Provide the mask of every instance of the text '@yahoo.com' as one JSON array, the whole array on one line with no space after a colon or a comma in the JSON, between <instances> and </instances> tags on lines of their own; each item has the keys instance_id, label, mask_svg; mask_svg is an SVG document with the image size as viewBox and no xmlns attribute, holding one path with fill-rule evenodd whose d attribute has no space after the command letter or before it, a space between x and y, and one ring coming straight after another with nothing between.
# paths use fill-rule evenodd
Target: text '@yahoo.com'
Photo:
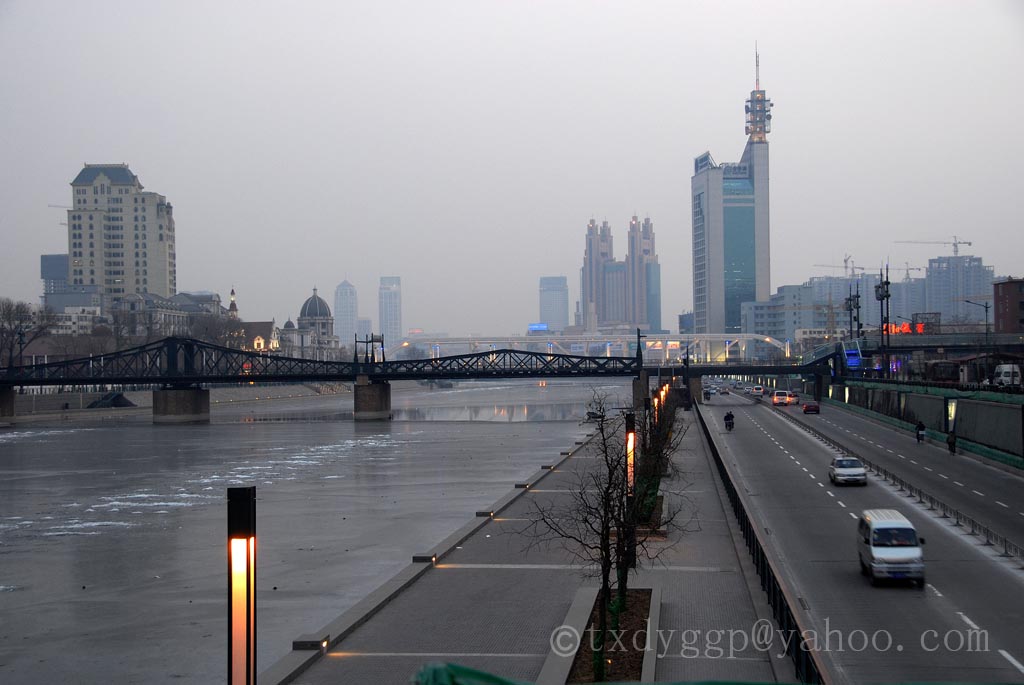
<instances>
[{"instance_id":1,"label":"text '@yahoo.com'","mask_svg":"<svg viewBox=\"0 0 1024 685\"><path fill-rule=\"evenodd\" d=\"M720 629L655 630L643 629L635 631L606 630L605 648L607 652L642 650L655 650L659 658L671 656L718 659L736 658L752 650L774 654L781 659L795 650L852 653L872 652L883 653L921 650L927 653L944 652L961 653L990 651L988 631L978 629L956 630L925 630L904 641L897 640L890 631L841 630L832 628L830 620L826 617L824 630L784 630L776 628L767 618L757 621L748 629ZM562 625L555 629L550 636L550 647L557 656L573 655L584 639L594 648L599 634L592 628L582 631L572 626Z\"/></svg>"}]
</instances>

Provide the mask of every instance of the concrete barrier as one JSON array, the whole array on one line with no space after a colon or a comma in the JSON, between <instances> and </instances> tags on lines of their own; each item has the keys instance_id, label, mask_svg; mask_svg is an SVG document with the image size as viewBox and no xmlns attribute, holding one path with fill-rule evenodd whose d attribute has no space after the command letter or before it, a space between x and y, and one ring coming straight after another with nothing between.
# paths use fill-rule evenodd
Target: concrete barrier
<instances>
[{"instance_id":1,"label":"concrete barrier","mask_svg":"<svg viewBox=\"0 0 1024 685\"><path fill-rule=\"evenodd\" d=\"M958 437L1019 456L1024 456L1024 407L1017 405L1011 405L973 400L961 399L957 403L954 426Z\"/></svg>"}]
</instances>

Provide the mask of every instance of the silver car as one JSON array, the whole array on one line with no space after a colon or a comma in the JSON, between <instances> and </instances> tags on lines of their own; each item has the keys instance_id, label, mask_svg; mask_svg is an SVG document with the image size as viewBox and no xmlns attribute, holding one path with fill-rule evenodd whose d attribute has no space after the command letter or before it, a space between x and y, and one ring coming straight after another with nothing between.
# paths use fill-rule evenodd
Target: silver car
<instances>
[{"instance_id":1,"label":"silver car","mask_svg":"<svg viewBox=\"0 0 1024 685\"><path fill-rule=\"evenodd\" d=\"M850 457L836 457L831 462L829 466L828 473L829 480L835 485L846 484L854 484L867 485L867 474L863 463L858 459Z\"/></svg>"}]
</instances>

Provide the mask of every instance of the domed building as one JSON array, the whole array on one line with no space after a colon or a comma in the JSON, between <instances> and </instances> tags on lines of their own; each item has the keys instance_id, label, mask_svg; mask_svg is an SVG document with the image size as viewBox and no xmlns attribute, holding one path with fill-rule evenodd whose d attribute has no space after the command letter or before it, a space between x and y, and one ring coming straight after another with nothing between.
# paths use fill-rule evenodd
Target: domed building
<instances>
[{"instance_id":1,"label":"domed building","mask_svg":"<svg viewBox=\"0 0 1024 685\"><path fill-rule=\"evenodd\" d=\"M289 319L281 330L282 345L285 349L285 354L289 356L328 360L338 359L340 352L339 339L334 334L334 320L327 304L317 293L317 289L313 288L313 293L303 304L295 324Z\"/></svg>"}]
</instances>

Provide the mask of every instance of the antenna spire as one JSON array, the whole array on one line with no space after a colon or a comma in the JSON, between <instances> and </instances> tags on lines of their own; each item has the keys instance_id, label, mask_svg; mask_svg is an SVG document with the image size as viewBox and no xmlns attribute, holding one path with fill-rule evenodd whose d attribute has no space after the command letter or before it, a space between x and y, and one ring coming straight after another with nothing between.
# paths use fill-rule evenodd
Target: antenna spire
<instances>
[{"instance_id":1,"label":"antenna spire","mask_svg":"<svg viewBox=\"0 0 1024 685\"><path fill-rule=\"evenodd\" d=\"M757 47L757 43L755 40L755 90L760 90L759 79L759 55Z\"/></svg>"}]
</instances>

